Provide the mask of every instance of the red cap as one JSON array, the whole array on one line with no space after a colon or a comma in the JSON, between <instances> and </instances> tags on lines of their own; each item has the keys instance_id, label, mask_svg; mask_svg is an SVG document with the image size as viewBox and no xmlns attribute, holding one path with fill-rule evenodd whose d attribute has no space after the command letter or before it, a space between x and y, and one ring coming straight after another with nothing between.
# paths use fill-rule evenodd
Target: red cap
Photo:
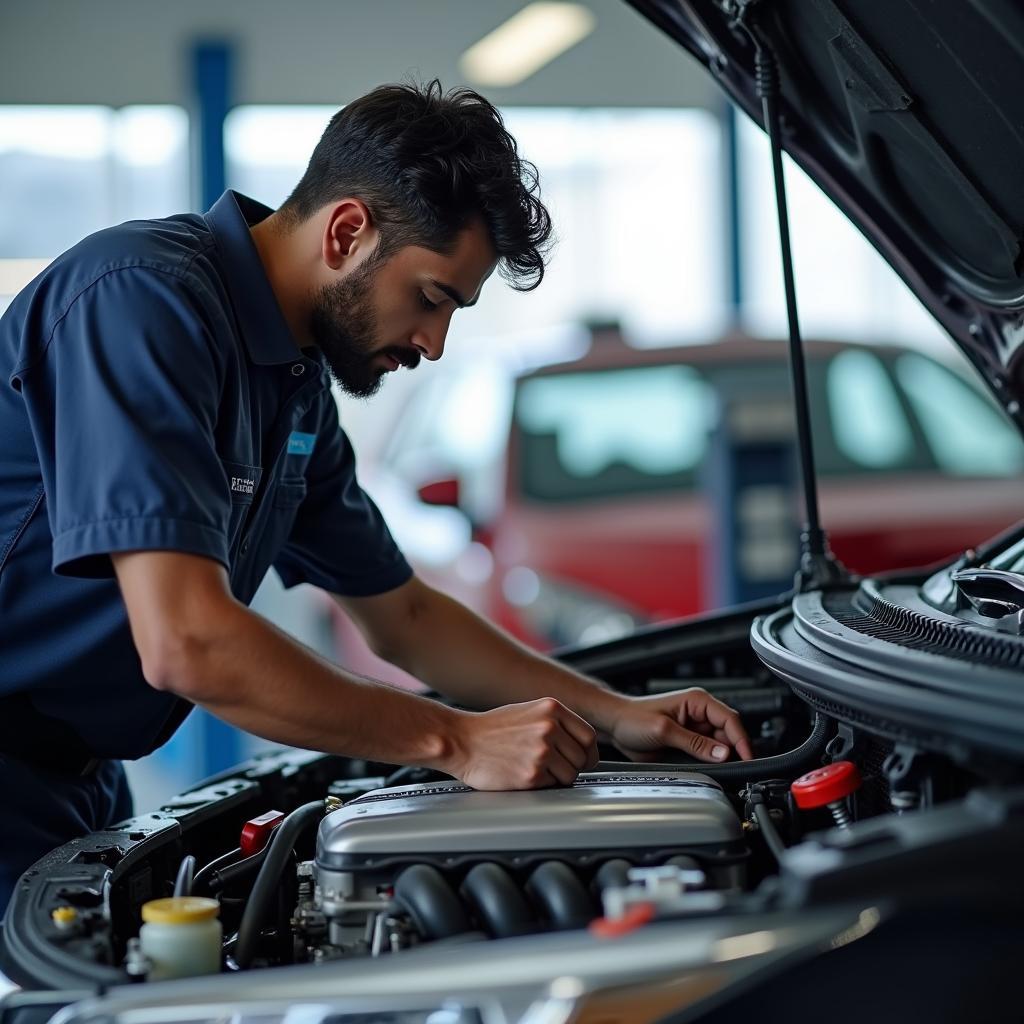
<instances>
[{"instance_id":1,"label":"red cap","mask_svg":"<svg viewBox=\"0 0 1024 1024\"><path fill-rule=\"evenodd\" d=\"M647 902L635 904L627 910L621 918L611 919L602 917L591 921L588 927L591 934L598 938L616 938L630 933L642 927L654 919L655 915L655 908L653 904Z\"/></svg>"},{"instance_id":2,"label":"red cap","mask_svg":"<svg viewBox=\"0 0 1024 1024\"><path fill-rule=\"evenodd\" d=\"M272 831L285 817L283 812L273 810L248 821L243 825L239 844L244 856L249 857L261 851L266 844Z\"/></svg>"},{"instance_id":3,"label":"red cap","mask_svg":"<svg viewBox=\"0 0 1024 1024\"><path fill-rule=\"evenodd\" d=\"M795 781L790 788L798 807L805 810L819 807L841 800L859 788L861 784L861 776L856 765L849 761L839 761L807 773Z\"/></svg>"}]
</instances>

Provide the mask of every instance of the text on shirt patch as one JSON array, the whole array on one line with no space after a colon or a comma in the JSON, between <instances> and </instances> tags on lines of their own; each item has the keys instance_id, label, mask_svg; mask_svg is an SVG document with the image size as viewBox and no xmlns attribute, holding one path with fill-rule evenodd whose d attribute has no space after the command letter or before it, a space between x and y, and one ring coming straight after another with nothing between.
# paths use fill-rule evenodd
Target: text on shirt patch
<instances>
[{"instance_id":1,"label":"text on shirt patch","mask_svg":"<svg viewBox=\"0 0 1024 1024\"><path fill-rule=\"evenodd\" d=\"M308 455L312 454L316 438L315 434L293 431L289 437L287 451L289 455Z\"/></svg>"},{"instance_id":2,"label":"text on shirt patch","mask_svg":"<svg viewBox=\"0 0 1024 1024\"><path fill-rule=\"evenodd\" d=\"M252 478L233 476L231 478L231 491L248 495L254 495L255 480Z\"/></svg>"}]
</instances>

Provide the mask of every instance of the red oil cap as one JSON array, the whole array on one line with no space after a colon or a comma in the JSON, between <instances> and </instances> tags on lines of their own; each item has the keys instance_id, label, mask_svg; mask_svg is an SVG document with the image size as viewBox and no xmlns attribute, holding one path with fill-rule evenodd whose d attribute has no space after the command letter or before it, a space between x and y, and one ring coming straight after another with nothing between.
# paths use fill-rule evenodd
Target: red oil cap
<instances>
[{"instance_id":1,"label":"red oil cap","mask_svg":"<svg viewBox=\"0 0 1024 1024\"><path fill-rule=\"evenodd\" d=\"M272 831L285 817L283 812L273 810L248 821L243 825L239 844L244 856L249 857L261 851L266 844Z\"/></svg>"},{"instance_id":2,"label":"red oil cap","mask_svg":"<svg viewBox=\"0 0 1024 1024\"><path fill-rule=\"evenodd\" d=\"M805 810L819 807L841 800L859 788L861 784L861 776L856 765L849 761L839 761L807 773L795 781L790 788L798 807Z\"/></svg>"}]
</instances>

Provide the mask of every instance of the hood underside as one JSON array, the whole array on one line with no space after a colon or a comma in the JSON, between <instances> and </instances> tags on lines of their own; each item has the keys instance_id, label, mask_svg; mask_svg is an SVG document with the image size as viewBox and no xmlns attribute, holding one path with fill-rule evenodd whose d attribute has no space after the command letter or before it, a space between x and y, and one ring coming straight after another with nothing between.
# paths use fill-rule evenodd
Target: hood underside
<instances>
[{"instance_id":1,"label":"hood underside","mask_svg":"<svg viewBox=\"0 0 1024 1024\"><path fill-rule=\"evenodd\" d=\"M755 49L750 33L775 53L781 74L782 146L863 232L975 364L1008 414L1024 429L1024 175L1024 10L1012 0L659 0L628 0L635 8L679 42L713 73L730 97L760 125L763 119L755 82Z\"/></svg>"}]
</instances>

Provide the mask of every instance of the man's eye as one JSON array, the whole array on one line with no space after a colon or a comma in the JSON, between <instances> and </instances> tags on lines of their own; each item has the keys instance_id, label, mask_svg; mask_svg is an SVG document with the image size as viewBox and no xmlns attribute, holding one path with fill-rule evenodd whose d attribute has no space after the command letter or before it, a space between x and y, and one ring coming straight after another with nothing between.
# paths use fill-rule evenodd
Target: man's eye
<instances>
[{"instance_id":1,"label":"man's eye","mask_svg":"<svg viewBox=\"0 0 1024 1024\"><path fill-rule=\"evenodd\" d=\"M422 307L427 310L435 310L438 304L433 302L421 291L419 295L419 300Z\"/></svg>"}]
</instances>

